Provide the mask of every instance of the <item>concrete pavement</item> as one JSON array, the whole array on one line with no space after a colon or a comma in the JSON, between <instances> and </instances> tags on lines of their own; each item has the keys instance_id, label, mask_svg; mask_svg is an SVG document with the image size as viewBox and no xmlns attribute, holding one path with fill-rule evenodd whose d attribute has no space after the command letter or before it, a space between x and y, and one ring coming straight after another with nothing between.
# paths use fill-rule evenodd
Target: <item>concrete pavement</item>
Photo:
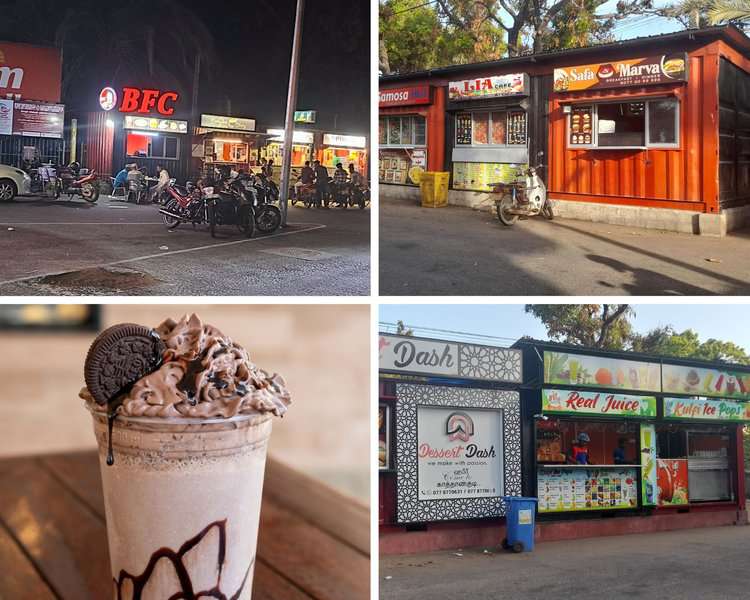
<instances>
[{"instance_id":1,"label":"concrete pavement","mask_svg":"<svg viewBox=\"0 0 750 600\"><path fill-rule=\"evenodd\" d=\"M631 535L538 544L532 553L513 554L497 549L477 549L404 556L385 556L380 559L379 583L381 600L446 600L460 598L475 600L546 600L574 598L578 600L622 599L731 600L750 597L748 581L750 526L729 526L650 534Z\"/></svg>"},{"instance_id":2,"label":"concrete pavement","mask_svg":"<svg viewBox=\"0 0 750 600\"><path fill-rule=\"evenodd\" d=\"M154 205L139 206L113 201L103 195L97 204L91 205L80 200L63 200L20 198L13 202L0 204L0 295L367 295L370 287L370 211L355 209L312 210L290 206L288 228L267 236L258 235L248 240L233 227L221 227L219 238L212 238L205 227L182 225L172 232L166 230Z\"/></svg>"},{"instance_id":3,"label":"concrete pavement","mask_svg":"<svg viewBox=\"0 0 750 600\"><path fill-rule=\"evenodd\" d=\"M505 227L492 214L459 207L424 209L409 202L385 198L380 201L380 295L742 295L750 293L750 230L735 232L722 239L562 219L550 222L538 217L517 222L513 227Z\"/></svg>"}]
</instances>

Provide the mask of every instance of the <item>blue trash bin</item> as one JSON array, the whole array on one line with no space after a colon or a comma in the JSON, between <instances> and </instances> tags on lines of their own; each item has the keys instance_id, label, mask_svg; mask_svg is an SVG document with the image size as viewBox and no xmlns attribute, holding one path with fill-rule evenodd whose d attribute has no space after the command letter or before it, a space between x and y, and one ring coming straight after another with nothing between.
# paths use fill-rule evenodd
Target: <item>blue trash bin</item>
<instances>
[{"instance_id":1,"label":"blue trash bin","mask_svg":"<svg viewBox=\"0 0 750 600\"><path fill-rule=\"evenodd\" d=\"M511 549L515 552L532 551L534 547L535 513L538 500L532 497L523 497L507 496L503 498L506 504L506 536L502 544L505 549Z\"/></svg>"}]
</instances>

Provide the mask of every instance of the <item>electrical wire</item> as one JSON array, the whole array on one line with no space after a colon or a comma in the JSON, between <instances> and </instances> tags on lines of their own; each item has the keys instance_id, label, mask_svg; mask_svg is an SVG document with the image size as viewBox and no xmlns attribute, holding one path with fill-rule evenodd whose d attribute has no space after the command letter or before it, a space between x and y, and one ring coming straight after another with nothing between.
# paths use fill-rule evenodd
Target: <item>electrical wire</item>
<instances>
[{"instance_id":1,"label":"electrical wire","mask_svg":"<svg viewBox=\"0 0 750 600\"><path fill-rule=\"evenodd\" d=\"M505 343L517 341L517 338L513 338L501 336L497 336L436 328L416 326L407 324L403 324L404 328L426 335L434 336L438 334L453 336L448 341L492 341ZM398 327L397 323L383 322L378 323L385 333L395 333Z\"/></svg>"},{"instance_id":2,"label":"electrical wire","mask_svg":"<svg viewBox=\"0 0 750 600\"><path fill-rule=\"evenodd\" d=\"M430 0L421 4L417 5L391 13L389 16L390 17L405 13L416 9L424 7L437 2L437 0Z\"/></svg>"}]
</instances>

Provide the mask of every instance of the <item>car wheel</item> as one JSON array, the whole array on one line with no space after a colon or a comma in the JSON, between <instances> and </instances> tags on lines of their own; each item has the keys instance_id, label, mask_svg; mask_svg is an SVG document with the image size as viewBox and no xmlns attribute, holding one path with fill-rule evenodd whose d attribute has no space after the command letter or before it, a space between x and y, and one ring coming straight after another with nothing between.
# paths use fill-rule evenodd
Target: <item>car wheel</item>
<instances>
[{"instance_id":1,"label":"car wheel","mask_svg":"<svg viewBox=\"0 0 750 600\"><path fill-rule=\"evenodd\" d=\"M17 194L18 190L16 184L12 180L8 179L0 179L0 201L5 202L12 201Z\"/></svg>"}]
</instances>

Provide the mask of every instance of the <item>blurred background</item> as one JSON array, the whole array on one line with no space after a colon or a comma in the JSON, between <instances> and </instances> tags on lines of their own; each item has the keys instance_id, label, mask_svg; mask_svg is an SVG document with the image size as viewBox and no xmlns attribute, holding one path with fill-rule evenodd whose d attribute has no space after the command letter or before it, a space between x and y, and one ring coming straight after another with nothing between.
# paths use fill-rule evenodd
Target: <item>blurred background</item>
<instances>
[{"instance_id":1,"label":"blurred background","mask_svg":"<svg viewBox=\"0 0 750 600\"><path fill-rule=\"evenodd\" d=\"M369 305L6 305L0 307L0 405L0 420L3 424L3 440L0 446L0 456L37 454L96 448L90 418L77 394L83 385L83 364L87 350L100 329L125 321L155 327L167 317L177 318L192 311L245 347L256 364L268 371L283 374L294 400L285 418L275 421L269 455L369 504Z\"/></svg>"}]
</instances>

